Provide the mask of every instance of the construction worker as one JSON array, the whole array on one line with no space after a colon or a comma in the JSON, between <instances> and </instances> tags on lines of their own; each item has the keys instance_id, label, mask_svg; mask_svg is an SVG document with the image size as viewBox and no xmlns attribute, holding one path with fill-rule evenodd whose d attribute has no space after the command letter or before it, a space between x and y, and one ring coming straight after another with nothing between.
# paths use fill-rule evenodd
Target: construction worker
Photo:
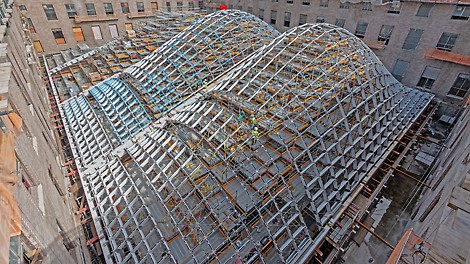
<instances>
[{"instance_id":1,"label":"construction worker","mask_svg":"<svg viewBox=\"0 0 470 264\"><path fill-rule=\"evenodd\" d=\"M401 85L403 92L404 96L407 96L408 94L405 89L405 86L403 85Z\"/></svg>"},{"instance_id":2,"label":"construction worker","mask_svg":"<svg viewBox=\"0 0 470 264\"><path fill-rule=\"evenodd\" d=\"M238 120L241 121L243 120L243 115L241 111L240 111L238 115Z\"/></svg>"},{"instance_id":3,"label":"construction worker","mask_svg":"<svg viewBox=\"0 0 470 264\"><path fill-rule=\"evenodd\" d=\"M254 127L255 123L256 123L256 119L254 115L253 114L251 115L249 120L252 126Z\"/></svg>"},{"instance_id":4,"label":"construction worker","mask_svg":"<svg viewBox=\"0 0 470 264\"><path fill-rule=\"evenodd\" d=\"M257 141L259 138L259 132L257 127L254 127L253 131L252 129L252 145L254 145Z\"/></svg>"}]
</instances>

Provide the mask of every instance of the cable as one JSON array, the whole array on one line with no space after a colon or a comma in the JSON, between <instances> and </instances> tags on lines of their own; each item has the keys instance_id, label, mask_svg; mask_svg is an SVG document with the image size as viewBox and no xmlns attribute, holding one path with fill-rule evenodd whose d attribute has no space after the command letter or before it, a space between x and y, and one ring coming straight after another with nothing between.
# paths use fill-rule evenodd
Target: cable
<instances>
[{"instance_id":1,"label":"cable","mask_svg":"<svg viewBox=\"0 0 470 264\"><path fill-rule=\"evenodd\" d=\"M438 225L430 234L429 237L434 234L435 230L436 232L437 230L443 222L447 220L447 219L451 214L453 211L452 209L449 213Z\"/></svg>"}]
</instances>

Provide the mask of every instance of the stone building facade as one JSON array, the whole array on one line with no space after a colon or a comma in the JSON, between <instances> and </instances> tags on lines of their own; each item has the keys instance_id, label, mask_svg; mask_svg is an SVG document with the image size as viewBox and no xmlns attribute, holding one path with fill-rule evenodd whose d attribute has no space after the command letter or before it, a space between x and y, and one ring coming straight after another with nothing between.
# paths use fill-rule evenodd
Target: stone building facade
<instances>
[{"instance_id":1,"label":"stone building facade","mask_svg":"<svg viewBox=\"0 0 470 264\"><path fill-rule=\"evenodd\" d=\"M28 26L28 29L36 51L42 53L48 54L75 47L78 44L85 43L90 46L100 45L126 34L126 30L131 30L141 20L153 16L154 12L158 10L170 11L197 8L203 3L198 1L175 1L153 0L131 0L126 2L114 0L82 1L84 0L66 2L68 1L53 0L45 2L40 2L22 0L14 3L23 16Z\"/></svg>"},{"instance_id":2,"label":"stone building facade","mask_svg":"<svg viewBox=\"0 0 470 264\"><path fill-rule=\"evenodd\" d=\"M408 86L430 91L442 99L456 105L464 105L470 93L470 51L469 47L470 37L469 23L470 11L470 1L414 1L388 2L378 5L365 2L353 3L342 3L336 0L263 0L259 1L247 0L218 0L205 4L210 11L214 11L222 4L226 4L230 8L239 9L256 15L281 31L306 23L330 23L343 27L364 40L396 78Z\"/></svg>"},{"instance_id":3,"label":"stone building facade","mask_svg":"<svg viewBox=\"0 0 470 264\"><path fill-rule=\"evenodd\" d=\"M470 51L467 44L470 40L470 32L468 23L470 14L470 1L444 1L430 2L420 1L385 2L380 5L366 2L352 3L342 3L336 0L229 0L195 1L132 0L127 2L103 0L88 3L81 1L70 3L54 0L47 3L21 0L16 4L27 24L36 52L47 54L74 47L78 44L85 43L90 46L100 45L124 34L135 26L139 20L150 17L157 10L185 10L201 7L211 12L218 10L222 4L230 8L239 9L258 16L281 31L306 23L325 23L336 24L354 33L369 45L389 70L405 85L430 91L442 99L456 105L464 105L470 93Z\"/></svg>"},{"instance_id":4,"label":"stone building facade","mask_svg":"<svg viewBox=\"0 0 470 264\"><path fill-rule=\"evenodd\" d=\"M25 25L18 12L6 4L2 2L3 15L1 28L0 60L1 90L0 97L1 105L0 109L1 145L2 152L0 166L0 210L1 220L0 240L2 245L0 253L0 263L5 263L5 257L11 263L31 263L26 261L41 261L45 263L77 263L84 256L80 249L81 242L74 215L69 205L74 201L68 194L69 182L65 176L60 145L57 133L50 121L50 111L48 94L41 77L39 64L25 33ZM11 218L9 231L5 221Z\"/></svg>"}]
</instances>

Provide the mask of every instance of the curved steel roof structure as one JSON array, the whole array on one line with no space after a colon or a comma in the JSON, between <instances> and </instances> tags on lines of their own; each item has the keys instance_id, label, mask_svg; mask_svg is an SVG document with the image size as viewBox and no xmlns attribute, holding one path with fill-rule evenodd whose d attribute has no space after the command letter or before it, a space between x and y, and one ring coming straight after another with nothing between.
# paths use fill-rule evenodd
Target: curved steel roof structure
<instances>
[{"instance_id":1,"label":"curved steel roof structure","mask_svg":"<svg viewBox=\"0 0 470 264\"><path fill-rule=\"evenodd\" d=\"M325 24L300 26L288 31L235 66L212 83L204 95L179 107L179 111L166 121L137 136L84 173L92 211L101 217L95 216L95 223L100 226L103 246L109 251L107 257L109 262L163 263L301 263L307 260L329 228L327 223L402 131L421 112L431 99L431 95L403 87L385 68L369 48L353 35L341 28Z\"/></svg>"},{"instance_id":2,"label":"curved steel roof structure","mask_svg":"<svg viewBox=\"0 0 470 264\"><path fill-rule=\"evenodd\" d=\"M270 26L258 18L244 12L236 11L222 11L207 16L187 28L171 39L137 64L91 88L83 94L68 100L62 105L68 126L72 136L73 148L83 167L146 128L162 114L175 107L188 97L206 88L207 83L213 80L241 60L276 37L280 34Z\"/></svg>"}]
</instances>

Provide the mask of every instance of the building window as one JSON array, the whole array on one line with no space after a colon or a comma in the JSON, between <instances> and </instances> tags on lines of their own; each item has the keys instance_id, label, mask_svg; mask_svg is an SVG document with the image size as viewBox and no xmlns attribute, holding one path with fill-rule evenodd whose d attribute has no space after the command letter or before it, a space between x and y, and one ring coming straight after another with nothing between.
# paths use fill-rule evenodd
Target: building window
<instances>
[{"instance_id":1,"label":"building window","mask_svg":"<svg viewBox=\"0 0 470 264\"><path fill-rule=\"evenodd\" d=\"M434 5L430 3L422 3L419 8L416 14L416 16L421 17L429 17L431 11Z\"/></svg>"},{"instance_id":2,"label":"building window","mask_svg":"<svg viewBox=\"0 0 470 264\"><path fill-rule=\"evenodd\" d=\"M36 33L36 31L32 21L31 18L27 18L27 25L28 29L31 34Z\"/></svg>"},{"instance_id":3,"label":"building window","mask_svg":"<svg viewBox=\"0 0 470 264\"><path fill-rule=\"evenodd\" d=\"M109 25L110 33L112 38L118 38L119 36L118 29L116 24L111 24Z\"/></svg>"},{"instance_id":4,"label":"building window","mask_svg":"<svg viewBox=\"0 0 470 264\"><path fill-rule=\"evenodd\" d=\"M81 27L73 27L72 30L73 33L76 41L78 42L82 42L85 41L85 40L82 29Z\"/></svg>"},{"instance_id":5,"label":"building window","mask_svg":"<svg viewBox=\"0 0 470 264\"><path fill-rule=\"evenodd\" d=\"M419 29L415 29L411 28L406 38L402 47L402 49L411 50L417 49L416 48L417 46L423 33L423 30Z\"/></svg>"},{"instance_id":6,"label":"building window","mask_svg":"<svg viewBox=\"0 0 470 264\"><path fill-rule=\"evenodd\" d=\"M470 75L461 73L457 78L450 90L448 94L448 95L452 95L463 98L470 88Z\"/></svg>"},{"instance_id":7,"label":"building window","mask_svg":"<svg viewBox=\"0 0 470 264\"><path fill-rule=\"evenodd\" d=\"M138 13L142 13L146 11L145 10L144 3L142 2L138 2L136 3L137 7L137 11Z\"/></svg>"},{"instance_id":8,"label":"building window","mask_svg":"<svg viewBox=\"0 0 470 264\"><path fill-rule=\"evenodd\" d=\"M125 29L126 31L133 30L133 24L131 23L125 23Z\"/></svg>"},{"instance_id":9,"label":"building window","mask_svg":"<svg viewBox=\"0 0 470 264\"><path fill-rule=\"evenodd\" d=\"M302 3L302 5L310 5L310 0L303 0Z\"/></svg>"},{"instance_id":10,"label":"building window","mask_svg":"<svg viewBox=\"0 0 470 264\"><path fill-rule=\"evenodd\" d=\"M340 4L339 8L342 9L349 9L350 5L349 7L349 3L344 3L340 2Z\"/></svg>"},{"instance_id":11,"label":"building window","mask_svg":"<svg viewBox=\"0 0 470 264\"><path fill-rule=\"evenodd\" d=\"M9 254L10 252L9 261L8 263L14 264L12 263L25 263L21 260L24 260L23 253L24 255L21 244L20 237L19 235L15 235L17 236L12 236L8 239L10 239L9 244Z\"/></svg>"},{"instance_id":12,"label":"building window","mask_svg":"<svg viewBox=\"0 0 470 264\"><path fill-rule=\"evenodd\" d=\"M264 20L264 9L259 9L259 18L262 20Z\"/></svg>"},{"instance_id":13,"label":"building window","mask_svg":"<svg viewBox=\"0 0 470 264\"><path fill-rule=\"evenodd\" d=\"M293 4L293 0L287 0L286 3L289 4Z\"/></svg>"},{"instance_id":14,"label":"building window","mask_svg":"<svg viewBox=\"0 0 470 264\"><path fill-rule=\"evenodd\" d=\"M92 30L95 40L102 40L103 38L101 32L100 26L91 26Z\"/></svg>"},{"instance_id":15,"label":"building window","mask_svg":"<svg viewBox=\"0 0 470 264\"><path fill-rule=\"evenodd\" d=\"M325 22L325 18L320 16L317 16L316 21L316 23L324 23Z\"/></svg>"},{"instance_id":16,"label":"building window","mask_svg":"<svg viewBox=\"0 0 470 264\"><path fill-rule=\"evenodd\" d=\"M46 16L48 20L57 20L57 17L54 8L52 4L44 4L42 5Z\"/></svg>"},{"instance_id":17,"label":"building window","mask_svg":"<svg viewBox=\"0 0 470 264\"><path fill-rule=\"evenodd\" d=\"M238 8L238 10L243 10L241 5L239 5Z\"/></svg>"},{"instance_id":18,"label":"building window","mask_svg":"<svg viewBox=\"0 0 470 264\"><path fill-rule=\"evenodd\" d=\"M19 10L22 11L27 11L27 9L25 5L19 5Z\"/></svg>"},{"instance_id":19,"label":"building window","mask_svg":"<svg viewBox=\"0 0 470 264\"><path fill-rule=\"evenodd\" d=\"M364 38L368 25L368 23L364 22L358 22L357 27L356 25L355 35L360 38Z\"/></svg>"},{"instance_id":20,"label":"building window","mask_svg":"<svg viewBox=\"0 0 470 264\"><path fill-rule=\"evenodd\" d=\"M73 17L77 16L77 14L75 9L75 5L73 4L65 4L65 9L66 7L67 14L69 18L75 18Z\"/></svg>"},{"instance_id":21,"label":"building window","mask_svg":"<svg viewBox=\"0 0 470 264\"><path fill-rule=\"evenodd\" d=\"M87 14L88 15L92 16L96 15L96 11L95 8L94 3L86 3L85 6L86 6Z\"/></svg>"},{"instance_id":22,"label":"building window","mask_svg":"<svg viewBox=\"0 0 470 264\"><path fill-rule=\"evenodd\" d=\"M272 0L272 2L278 2L278 0Z\"/></svg>"},{"instance_id":23,"label":"building window","mask_svg":"<svg viewBox=\"0 0 470 264\"><path fill-rule=\"evenodd\" d=\"M378 38L377 40L380 41L384 42L385 45L388 45L390 38L394 28L394 26L388 25L382 25L382 27L379 33Z\"/></svg>"},{"instance_id":24,"label":"building window","mask_svg":"<svg viewBox=\"0 0 470 264\"><path fill-rule=\"evenodd\" d=\"M452 15L451 19L462 20L468 20L470 16L470 6L457 5L457 6Z\"/></svg>"},{"instance_id":25,"label":"building window","mask_svg":"<svg viewBox=\"0 0 470 264\"><path fill-rule=\"evenodd\" d=\"M130 13L129 5L128 2L121 2L121 9L123 14L127 14Z\"/></svg>"},{"instance_id":26,"label":"building window","mask_svg":"<svg viewBox=\"0 0 470 264\"><path fill-rule=\"evenodd\" d=\"M183 2L179 1L177 3L177 9L178 11L182 11L183 9Z\"/></svg>"},{"instance_id":27,"label":"building window","mask_svg":"<svg viewBox=\"0 0 470 264\"><path fill-rule=\"evenodd\" d=\"M156 12L158 9L158 2L151 2L150 5L151 3L151 8L152 12ZM192 9L190 10L194 10L194 2L190 2L188 3L191 8L192 5Z\"/></svg>"},{"instance_id":28,"label":"building window","mask_svg":"<svg viewBox=\"0 0 470 264\"><path fill-rule=\"evenodd\" d=\"M33 45L35 49L35 50L37 53L41 53L43 52L43 48L41 43L40 40L35 40L33 41Z\"/></svg>"},{"instance_id":29,"label":"building window","mask_svg":"<svg viewBox=\"0 0 470 264\"><path fill-rule=\"evenodd\" d=\"M189 10L192 10L190 11L194 10L194 2L188 2Z\"/></svg>"},{"instance_id":30,"label":"building window","mask_svg":"<svg viewBox=\"0 0 470 264\"><path fill-rule=\"evenodd\" d=\"M437 78L439 74L440 70L440 69L432 67L426 66L424 71L417 85L419 87L430 89Z\"/></svg>"},{"instance_id":31,"label":"building window","mask_svg":"<svg viewBox=\"0 0 470 264\"><path fill-rule=\"evenodd\" d=\"M25 187L27 190L27 191L31 193L31 186L30 182L26 179L26 177L22 175L22 182Z\"/></svg>"},{"instance_id":32,"label":"building window","mask_svg":"<svg viewBox=\"0 0 470 264\"><path fill-rule=\"evenodd\" d=\"M303 14L300 14L299 21L299 25L301 25L306 24L307 20L307 15Z\"/></svg>"},{"instance_id":33,"label":"building window","mask_svg":"<svg viewBox=\"0 0 470 264\"><path fill-rule=\"evenodd\" d=\"M253 13L253 7L248 7L247 12L251 14Z\"/></svg>"},{"instance_id":34,"label":"building window","mask_svg":"<svg viewBox=\"0 0 470 264\"><path fill-rule=\"evenodd\" d=\"M277 11L273 10L271 12L271 18L270 23L274 25L276 24Z\"/></svg>"},{"instance_id":35,"label":"building window","mask_svg":"<svg viewBox=\"0 0 470 264\"><path fill-rule=\"evenodd\" d=\"M362 9L364 11L372 11L372 4L369 2L365 2L364 4L363 2Z\"/></svg>"},{"instance_id":36,"label":"building window","mask_svg":"<svg viewBox=\"0 0 470 264\"><path fill-rule=\"evenodd\" d=\"M329 1L330 0L320 0L320 7L328 7Z\"/></svg>"},{"instance_id":37,"label":"building window","mask_svg":"<svg viewBox=\"0 0 470 264\"><path fill-rule=\"evenodd\" d=\"M436 46L437 49L448 51L451 51L454 46L457 39L459 35L451 33L443 32Z\"/></svg>"},{"instance_id":38,"label":"building window","mask_svg":"<svg viewBox=\"0 0 470 264\"><path fill-rule=\"evenodd\" d=\"M343 27L344 28L345 23L345 19L336 19L335 25L339 27Z\"/></svg>"},{"instance_id":39,"label":"building window","mask_svg":"<svg viewBox=\"0 0 470 264\"><path fill-rule=\"evenodd\" d=\"M400 14L401 9L403 4L401 3L403 2L393 2L390 6L387 12L391 14Z\"/></svg>"},{"instance_id":40,"label":"building window","mask_svg":"<svg viewBox=\"0 0 470 264\"><path fill-rule=\"evenodd\" d=\"M107 15L113 15L114 13L112 3L104 3L104 8L106 16Z\"/></svg>"},{"instance_id":41,"label":"building window","mask_svg":"<svg viewBox=\"0 0 470 264\"><path fill-rule=\"evenodd\" d=\"M66 44L66 43L62 30L59 28L55 28L57 29L52 29L52 32L56 42L56 44Z\"/></svg>"},{"instance_id":42,"label":"building window","mask_svg":"<svg viewBox=\"0 0 470 264\"><path fill-rule=\"evenodd\" d=\"M400 60L398 59L395 64L392 71L392 75L399 81L401 82L405 74L409 64L409 62L407 61Z\"/></svg>"},{"instance_id":43,"label":"building window","mask_svg":"<svg viewBox=\"0 0 470 264\"><path fill-rule=\"evenodd\" d=\"M203 9L204 7L203 1L198 1L198 5L200 9ZM232 7L229 9L233 9L233 4Z\"/></svg>"},{"instance_id":44,"label":"building window","mask_svg":"<svg viewBox=\"0 0 470 264\"><path fill-rule=\"evenodd\" d=\"M171 3L170 2L166 2L166 7L168 12L171 12Z\"/></svg>"},{"instance_id":45,"label":"building window","mask_svg":"<svg viewBox=\"0 0 470 264\"><path fill-rule=\"evenodd\" d=\"M290 25L291 13L289 12L285 12L284 27L289 27Z\"/></svg>"}]
</instances>

